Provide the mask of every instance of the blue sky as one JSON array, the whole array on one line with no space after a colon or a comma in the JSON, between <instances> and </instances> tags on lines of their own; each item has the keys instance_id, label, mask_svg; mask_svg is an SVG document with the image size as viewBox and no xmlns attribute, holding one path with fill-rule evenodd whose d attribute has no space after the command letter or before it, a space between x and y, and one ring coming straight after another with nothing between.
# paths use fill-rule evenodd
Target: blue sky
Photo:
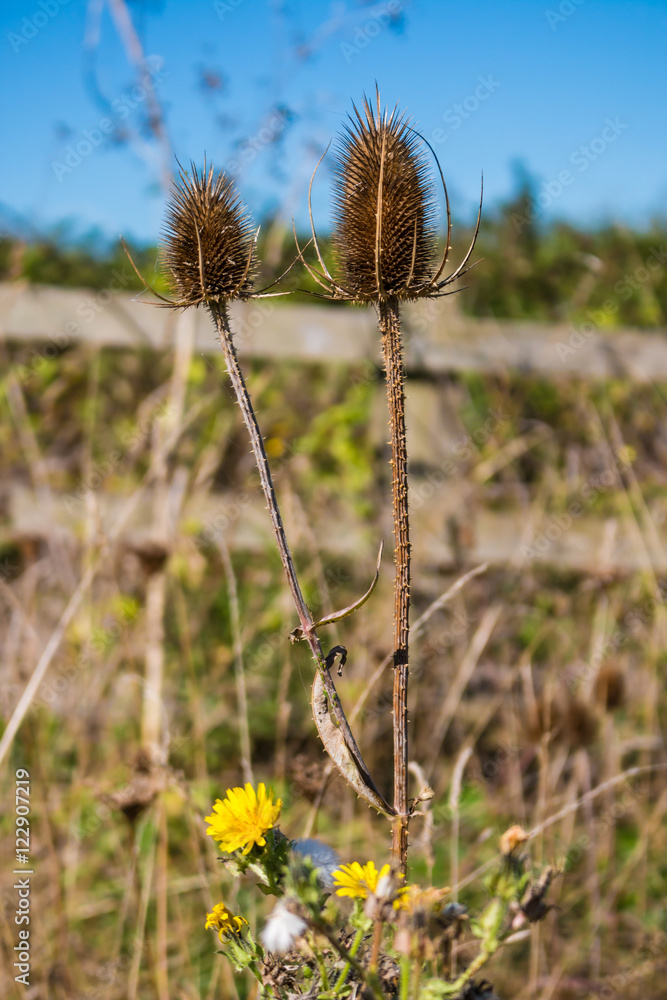
<instances>
[{"instance_id":1,"label":"blue sky","mask_svg":"<svg viewBox=\"0 0 667 1000\"><path fill-rule=\"evenodd\" d=\"M149 80L164 110L171 150L183 161L208 159L235 170L244 197L256 215L275 210L304 222L308 180L321 151L342 125L354 99L380 85L384 102L405 106L438 153L458 218L470 218L478 196L480 172L484 171L487 205L509 196L519 161L538 181L544 218L557 216L588 224L613 219L643 226L656 213L663 215L667 192L667 2L621 2L617 0L470 0L382 0L378 3L320 0L144 0L129 7L153 75ZM0 15L1 124L5 153L0 162L0 219L29 233L67 222L79 233L95 228L110 237L119 233L154 242L161 226L165 194L160 179L167 156L145 127L151 93L140 86L104 0L30 0L1 5ZM326 230L329 217L326 160L313 201L320 229ZM91 9L103 7L97 35ZM202 87L204 75L215 87Z\"/></svg>"}]
</instances>

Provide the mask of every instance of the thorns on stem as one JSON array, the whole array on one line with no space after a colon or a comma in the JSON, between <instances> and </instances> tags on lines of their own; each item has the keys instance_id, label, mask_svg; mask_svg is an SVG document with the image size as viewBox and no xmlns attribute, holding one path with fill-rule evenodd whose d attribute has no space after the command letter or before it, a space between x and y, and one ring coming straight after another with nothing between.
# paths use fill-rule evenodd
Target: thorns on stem
<instances>
[{"instance_id":1,"label":"thorns on stem","mask_svg":"<svg viewBox=\"0 0 667 1000\"><path fill-rule=\"evenodd\" d=\"M204 303L208 308L219 334L228 372L247 428L280 554L299 619L301 632L308 643L317 665L318 676L326 692L327 706L344 741L338 757L331 758L345 778L363 798L387 815L393 815L392 807L385 802L373 782L350 729L315 630L316 626L302 594L285 534L262 438L249 394L238 361L229 324L227 305L232 300L263 296L263 292L253 292L256 233L252 230L250 220L237 195L232 181L222 174L215 177L211 167L198 173L193 164L191 177L181 169L180 183L175 186L168 209L165 242L161 252L162 260L182 298L172 302L158 295L162 307L184 308Z\"/></svg>"},{"instance_id":2,"label":"thorns on stem","mask_svg":"<svg viewBox=\"0 0 667 1000\"><path fill-rule=\"evenodd\" d=\"M409 641L410 559L407 460L402 355L398 304L395 300L379 303L379 317L386 374L387 399L390 419L393 505L395 553L394 648L393 712L394 784L394 808L397 813L393 829L392 852L401 872L406 872L408 841L408 717L407 708Z\"/></svg>"},{"instance_id":3,"label":"thorns on stem","mask_svg":"<svg viewBox=\"0 0 667 1000\"><path fill-rule=\"evenodd\" d=\"M376 87L376 109L365 96L361 113L356 107L344 134L339 139L335 181L334 241L341 277L332 277L324 263L310 212L312 239L322 271L306 262L297 242L299 256L313 279L333 298L377 305L384 355L391 440L392 481L395 557L394 676L394 821L392 850L395 866L405 873L407 862L408 824L408 758L407 711L410 579L410 553L405 408L399 306L402 301L450 294L446 287L466 273L480 228L482 198L471 244L461 264L451 275L443 277L451 246L451 209L444 177L433 148L396 109L382 111L379 91ZM436 210L434 189L429 176L425 148L429 150L436 162L445 197L447 224L446 245L440 262L436 266ZM310 181L308 201L310 211L312 186L319 162Z\"/></svg>"}]
</instances>

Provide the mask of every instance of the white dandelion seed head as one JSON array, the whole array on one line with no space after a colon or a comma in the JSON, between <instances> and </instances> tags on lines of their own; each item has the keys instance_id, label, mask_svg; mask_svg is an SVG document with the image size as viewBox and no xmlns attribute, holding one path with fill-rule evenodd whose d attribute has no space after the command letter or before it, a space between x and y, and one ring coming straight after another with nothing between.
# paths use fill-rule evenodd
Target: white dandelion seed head
<instances>
[{"instance_id":1,"label":"white dandelion seed head","mask_svg":"<svg viewBox=\"0 0 667 1000\"><path fill-rule=\"evenodd\" d=\"M314 838L307 838L293 841L291 846L292 852L302 858L309 858L318 873L318 880L323 888L333 888L333 874L340 865L340 859L337 853L328 845Z\"/></svg>"},{"instance_id":2,"label":"white dandelion seed head","mask_svg":"<svg viewBox=\"0 0 667 1000\"><path fill-rule=\"evenodd\" d=\"M296 914L291 912L283 902L279 902L269 916L266 924L260 935L262 943L268 952L283 954L290 950L295 941L303 934L307 927L306 922Z\"/></svg>"}]
</instances>

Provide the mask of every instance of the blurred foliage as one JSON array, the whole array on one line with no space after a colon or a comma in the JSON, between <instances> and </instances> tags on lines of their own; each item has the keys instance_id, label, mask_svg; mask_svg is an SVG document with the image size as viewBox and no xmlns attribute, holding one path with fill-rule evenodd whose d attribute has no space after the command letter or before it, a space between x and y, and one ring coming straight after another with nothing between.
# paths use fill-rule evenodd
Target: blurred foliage
<instances>
[{"instance_id":1,"label":"blurred foliage","mask_svg":"<svg viewBox=\"0 0 667 1000\"><path fill-rule=\"evenodd\" d=\"M467 280L470 289L462 296L462 308L472 315L522 319L592 321L599 328L627 325L648 326L664 324L667 318L666 225L656 220L647 231L634 231L618 224L609 224L585 231L567 222L543 222L533 182L525 178L514 197L494 211L484 213L476 250L482 260Z\"/></svg>"},{"instance_id":2,"label":"blurred foliage","mask_svg":"<svg viewBox=\"0 0 667 1000\"><path fill-rule=\"evenodd\" d=\"M470 315L529 320L592 322L599 328L664 325L667 321L667 224L657 219L647 230L637 231L612 223L588 230L562 221L544 221L539 204L536 183L522 175L511 198L495 208L485 208L475 254L478 263L465 281L467 291L459 299L462 309ZM77 243L58 233L29 244L8 236L0 237L0 280L25 279L35 283L102 288L120 285L125 291L139 290L142 286L119 244L105 244L94 236ZM268 285L293 264L296 253L291 229L279 219L266 219L260 230L258 253L262 266L260 284ZM293 291L292 297L275 302L326 301L312 298L324 291L305 269L297 264L282 281L281 288ZM169 288L160 272L157 247L134 247L131 252L141 273L163 294ZM470 241L471 231L454 225L454 244L459 254ZM335 260L329 239L320 237L320 248L327 267L335 272ZM298 237L309 263L320 268L307 235Z\"/></svg>"},{"instance_id":3,"label":"blurred foliage","mask_svg":"<svg viewBox=\"0 0 667 1000\"><path fill-rule=\"evenodd\" d=\"M132 820L108 801L132 782L139 743L146 633L147 571L129 537L86 596L86 607L69 628L11 760L33 775L32 818L41 882L35 885L35 967L44 980L54 967L52 943L62 933L61 962L72 971L67 996L127 997L141 887L166 820L168 884L170 996L234 996L231 980L223 981L216 940L204 928L208 889L261 929L268 909L225 874L202 821L215 797L244 780L229 594L218 545L252 520L243 498L257 495L258 484L237 407L226 390L224 363L195 356L185 379L185 418L169 467L187 469L189 498L212 494L207 516L190 509L173 535L166 586L164 700L171 740L169 785L158 801ZM530 561L521 567L497 566L472 581L415 636L410 710L412 759L425 763L434 792L429 820L414 818L411 877L452 884L451 775L462 746L474 746L459 797L459 876L466 877L495 858L498 832L519 818L532 825L623 768L664 758L661 741L648 736L665 726L663 617L652 602L656 582L643 573L581 573ZM372 429L373 399L384 390L367 366L283 365L256 360L244 366L262 424L304 589L314 613L344 606L366 589L389 505L389 469L383 428ZM542 378L524 374L464 373L443 378L440 386L471 445L450 483L462 498L455 515L465 525L471 505L512 504L530 495L558 515L609 467L603 433L613 412L649 513L657 527L667 520L667 438L663 385ZM562 955L566 984L553 998L569 1000L567 982L600 981L591 956L598 941L605 978L622 973L646 951L637 995L656 1000L664 991L664 933L665 779L658 773L629 793L624 786L545 830L540 854L561 859L566 872L552 887L559 909L550 913L542 941L549 962ZM273 783L284 802L284 831L291 837L311 832L338 849L343 861L386 858L389 830L335 777L322 792L326 762L308 706L312 669L307 650L286 640L295 622L276 551L232 549L241 620L254 778ZM54 499L83 524L86 510L110 496L128 497L141 487L162 421L173 368L173 353L71 345L46 366L31 363L33 344L6 345L6 371L26 372L19 385ZM391 560L388 554L373 601L325 636L351 650L339 688L344 706L353 708L389 647L393 604ZM19 595L32 577L31 618L45 643L68 597L56 574L39 569L50 562L48 541L40 535L5 536L0 552L3 581ZM391 678L383 675L373 686L354 729L369 765L384 789L391 783ZM433 746L442 711L479 624L494 601L503 611L462 695L441 746ZM28 475L20 428L8 396L0 394L0 436L4 484ZM415 619L459 576L456 566L435 575L416 564L413 594ZM490 975L500 996L518 996L528 955L517 950L496 962ZM5 724L24 686L27 655L13 658L9 641L0 705ZM611 700L599 684L572 684L617 627L625 640L603 658L601 674L622 692ZM151 996L159 911L150 899L138 996ZM474 471L539 425L549 433L480 483ZM595 511L632 523L628 494L617 482L596 499ZM332 533L353 530L359 546L336 551L309 520L325 514ZM484 903L481 880L475 877L459 894L472 912ZM0 848L11 858L14 831L9 809L0 818ZM52 902L53 887L68 886L67 918ZM485 436L471 437L493 409L504 414ZM74 664L77 679L58 692ZM241 980L238 996L253 995Z\"/></svg>"},{"instance_id":4,"label":"blurred foliage","mask_svg":"<svg viewBox=\"0 0 667 1000\"><path fill-rule=\"evenodd\" d=\"M136 884L150 869L162 809L168 827L169 923L170 996L233 996L232 981L221 981L215 941L202 930L207 905L196 871L204 871L212 892L262 927L266 914L244 885L236 895L203 831L212 799L243 779L230 600L218 543L251 521L244 503L258 493L258 481L221 357L194 357L185 378L185 419L168 466L188 471L188 497L214 499L206 517L190 509L174 533L167 569L164 651L172 778L160 800L132 821L106 799L130 782L139 745L146 630L147 570L129 539L86 597L85 607L67 631L37 704L14 747L13 763L28 766L34 781L33 822L41 867L34 967L45 980L55 966L50 943L63 937L62 962L73 971L67 995L123 998L134 949ZM443 883L452 875L451 775L462 746L475 746L459 795L459 867L464 878L495 857L498 831L518 818L530 825L625 767L665 759L659 733L665 726L663 612L652 600L657 582L645 572L583 573L537 562L489 569L435 615L415 642L410 715L413 760L435 763L427 776L434 790L429 822L414 819L413 877ZM461 499L452 516L465 528L471 508L539 504L548 516L561 514L608 470L610 450L623 450L641 490L641 504L622 480L589 495L586 510L636 532L647 516L660 531L667 521L666 385L470 371L441 377L437 384L467 446L449 484ZM369 583L379 537L386 536L390 472L383 428L374 426L375 401L383 396L382 375L371 366L289 365L253 360L245 364L307 598L314 613L332 611L359 596ZM54 498L78 523L107 496L130 497L142 487L166 412L174 358L170 351L118 350L71 342L53 357L33 343L5 344L5 385L13 371L26 405L26 426L7 393L0 393L0 465L6 487L30 474L24 444L30 429ZM563 962L563 986L553 997L569 998L569 983L602 982L591 956L599 947L605 978L632 967L646 954L635 984L651 1000L664 994L664 952L665 906L664 780L657 774L626 795L621 789L547 829L538 850L563 859L564 875L553 888L559 900L542 941L549 962ZM275 549L233 551L243 640L252 763L257 780L273 781L284 802L285 830L291 837L311 831L338 849L344 861L387 855L388 830L335 779L323 788L325 760L308 706L312 670L307 651L285 639L295 623ZM529 218L525 194L485 216L477 250L485 260L470 273L460 307L476 315L585 322L593 310L596 326L665 323L664 229L635 234L612 226L591 232ZM141 288L121 248L55 238L29 244L0 240L0 277L73 286ZM69 593L50 567L49 543L41 532L12 536L7 491L0 564L3 583L27 597L41 644L47 641ZM350 647L350 660L339 683L342 701L352 708L388 651L392 604L390 556L371 603L326 636ZM355 729L371 770L386 789L392 777L391 681L385 675L373 685ZM442 712L484 613L496 601L503 610L439 747L432 745ZM267 283L291 262L294 241L275 221L264 227L260 250ZM29 653L10 641L0 703L5 724L25 685ZM459 576L456 566L436 572L416 565L413 595L415 619ZM493 981L508 997L517 995L527 953L517 951L493 968ZM480 480L475 472L536 429L545 434ZM151 282L156 278L157 250L134 248L136 264ZM341 537L350 529L356 549L330 546L310 516ZM578 682L600 645L602 684ZM475 878L461 890L460 900L474 910L484 899ZM152 957L142 964L139 996L152 995ZM13 833L8 810L0 819L0 847L11 850ZM153 900L144 913L151 951L159 920ZM285 280L290 287L317 287L295 267ZM67 919L51 894L61 884L67 887ZM618 649L604 644L617 627L624 635ZM76 684L56 688L77 663ZM466 246L465 234L454 232L457 253ZM493 411L503 416L481 435Z\"/></svg>"}]
</instances>

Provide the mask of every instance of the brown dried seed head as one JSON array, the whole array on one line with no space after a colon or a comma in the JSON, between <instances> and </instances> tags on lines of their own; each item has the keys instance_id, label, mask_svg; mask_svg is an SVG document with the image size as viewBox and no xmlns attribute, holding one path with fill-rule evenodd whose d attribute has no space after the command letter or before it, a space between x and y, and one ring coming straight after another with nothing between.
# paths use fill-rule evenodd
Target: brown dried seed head
<instances>
[{"instance_id":1,"label":"brown dried seed head","mask_svg":"<svg viewBox=\"0 0 667 1000\"><path fill-rule=\"evenodd\" d=\"M363 116L356 108L345 133L339 138L334 193L335 212L333 240L337 251L343 282L359 302L391 298L410 299L432 277L436 244L436 209L434 193L422 142L405 116L381 110L378 92L376 113L364 97Z\"/></svg>"},{"instance_id":2,"label":"brown dried seed head","mask_svg":"<svg viewBox=\"0 0 667 1000\"><path fill-rule=\"evenodd\" d=\"M181 168L180 179L174 186L168 206L161 250L161 262L174 284L180 299L179 305L194 305L208 301L221 302L250 295L256 266L254 236L251 220L235 191L234 182L223 174L214 175L213 167L203 168L200 173L192 163L191 176Z\"/></svg>"}]
</instances>

